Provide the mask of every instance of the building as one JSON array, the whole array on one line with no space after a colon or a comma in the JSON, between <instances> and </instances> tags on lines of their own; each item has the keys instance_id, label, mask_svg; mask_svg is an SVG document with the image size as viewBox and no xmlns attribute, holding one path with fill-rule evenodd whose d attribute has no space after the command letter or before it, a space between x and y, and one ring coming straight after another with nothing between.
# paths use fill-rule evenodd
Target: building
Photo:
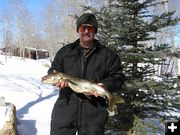
<instances>
[{"instance_id":1,"label":"building","mask_svg":"<svg viewBox=\"0 0 180 135\"><path fill-rule=\"evenodd\" d=\"M21 57L19 56L23 57L24 56L25 58L36 59L41 59L48 58L49 56L49 51L45 49L36 48L30 47L25 47L24 51L19 47L13 46L12 47L8 47L2 48L0 49L1 51L1 53L6 54L13 56L17 56Z\"/></svg>"}]
</instances>

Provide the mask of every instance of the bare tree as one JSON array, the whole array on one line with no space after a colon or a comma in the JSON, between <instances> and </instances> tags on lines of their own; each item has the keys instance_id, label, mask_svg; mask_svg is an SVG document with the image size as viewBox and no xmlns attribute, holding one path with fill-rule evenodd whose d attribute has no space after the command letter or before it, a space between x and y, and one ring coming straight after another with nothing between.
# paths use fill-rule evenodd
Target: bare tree
<instances>
[{"instance_id":1,"label":"bare tree","mask_svg":"<svg viewBox=\"0 0 180 135\"><path fill-rule=\"evenodd\" d=\"M10 54L8 55L12 56L12 52L13 40L13 33L12 33L13 31L12 24L13 26L12 21L12 14L7 10L9 9L5 8L3 13L1 17L1 21L3 25L2 26L2 36L3 34L2 39L3 39L2 43L4 44L6 53L5 58L6 63L7 61L7 55Z\"/></svg>"},{"instance_id":2,"label":"bare tree","mask_svg":"<svg viewBox=\"0 0 180 135\"><path fill-rule=\"evenodd\" d=\"M44 30L46 34L47 37L48 49L50 52L50 59L52 60L54 56L58 49L62 47L65 44L69 42L71 42L76 38L77 38L75 23L75 20L73 16L70 15L73 15L78 11L76 5L77 3L73 1L63 1L57 0L51 2L46 9L44 20Z\"/></svg>"},{"instance_id":3,"label":"bare tree","mask_svg":"<svg viewBox=\"0 0 180 135\"><path fill-rule=\"evenodd\" d=\"M26 26L24 22L26 20L24 19L26 15L25 12L25 10L22 4L22 0L12 0L13 5L15 10L17 23L16 26L17 24L17 42L19 46L20 50L20 57L25 58L25 49L26 45L25 32L25 28Z\"/></svg>"}]
</instances>

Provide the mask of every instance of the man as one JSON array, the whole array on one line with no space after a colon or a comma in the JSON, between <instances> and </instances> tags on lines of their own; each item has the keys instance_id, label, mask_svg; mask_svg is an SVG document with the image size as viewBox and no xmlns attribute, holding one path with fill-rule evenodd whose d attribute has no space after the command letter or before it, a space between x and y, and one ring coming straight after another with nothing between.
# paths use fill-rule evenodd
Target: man
<instances>
[{"instance_id":1,"label":"man","mask_svg":"<svg viewBox=\"0 0 180 135\"><path fill-rule=\"evenodd\" d=\"M49 73L53 72L53 70L59 71L77 77L85 79L94 81L94 82L112 92L120 89L124 79L123 77L121 63L119 57L113 52L100 44L94 37L98 30L98 24L96 19L94 15L90 13L85 13L79 17L76 23L77 27L77 31L79 35L79 39L72 43L67 45L59 50L56 55L53 62L51 67L48 72ZM55 85L60 88L59 96L55 104L52 112L51 129L51 135L74 135L78 130L78 135L104 135L104 128L108 117L108 113L106 107L106 102L104 98L99 97L97 93L92 93L91 99L87 98L82 94L75 93L68 87L68 83L65 79L64 81Z\"/></svg>"}]
</instances>

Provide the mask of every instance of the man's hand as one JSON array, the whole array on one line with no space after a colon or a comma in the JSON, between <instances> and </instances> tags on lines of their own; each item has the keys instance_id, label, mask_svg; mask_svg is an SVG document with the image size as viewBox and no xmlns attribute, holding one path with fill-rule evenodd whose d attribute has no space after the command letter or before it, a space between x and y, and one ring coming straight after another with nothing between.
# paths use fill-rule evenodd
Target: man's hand
<instances>
[{"instance_id":1,"label":"man's hand","mask_svg":"<svg viewBox=\"0 0 180 135\"><path fill-rule=\"evenodd\" d=\"M68 85L68 80L64 80L60 82L55 85L55 86L60 88L61 89L66 87L70 87Z\"/></svg>"},{"instance_id":2,"label":"man's hand","mask_svg":"<svg viewBox=\"0 0 180 135\"><path fill-rule=\"evenodd\" d=\"M96 97L98 97L100 95L96 92L98 91L94 91L89 94L92 95ZM106 86L102 83L100 83L96 84L102 87L102 88L106 89Z\"/></svg>"},{"instance_id":3,"label":"man's hand","mask_svg":"<svg viewBox=\"0 0 180 135\"><path fill-rule=\"evenodd\" d=\"M98 83L98 85L105 89L107 89L105 85L102 83Z\"/></svg>"},{"instance_id":4,"label":"man's hand","mask_svg":"<svg viewBox=\"0 0 180 135\"><path fill-rule=\"evenodd\" d=\"M100 95L95 91L91 91L93 92L90 92L90 95L97 97Z\"/></svg>"}]
</instances>

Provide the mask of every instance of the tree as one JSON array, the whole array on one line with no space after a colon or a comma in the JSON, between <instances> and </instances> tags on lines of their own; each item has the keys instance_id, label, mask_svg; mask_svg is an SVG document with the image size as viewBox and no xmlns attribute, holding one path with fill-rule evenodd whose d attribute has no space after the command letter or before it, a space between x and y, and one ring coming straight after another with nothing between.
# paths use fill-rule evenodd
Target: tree
<instances>
[{"instance_id":1,"label":"tree","mask_svg":"<svg viewBox=\"0 0 180 135\"><path fill-rule=\"evenodd\" d=\"M175 25L180 19L174 16L175 11L171 12L164 12L160 14L156 15L152 14L151 8L156 5L164 4L164 1L148 0L107 0L106 5L102 8L100 12L95 11L99 21L99 33L97 37L103 44L117 52L122 60L124 68L124 72L127 77L127 79L123 88L118 94L124 97L126 101L126 104L118 107L120 113L114 117L109 122L107 129L113 129L114 131L129 130L129 132L138 132L138 134L146 134L147 126L150 131L148 132L157 132L161 134L163 132L163 128L149 123L157 120L160 123L169 116L171 116L171 111L174 111L179 108L180 100L177 89L174 84L178 83L174 79L167 76L165 77L160 77L154 76L157 69L154 67L162 64L166 59L167 55L172 55L170 52L171 45L168 43L151 42L157 38L151 33L158 33L162 29L166 27ZM147 44L150 42L152 44Z\"/></svg>"},{"instance_id":2,"label":"tree","mask_svg":"<svg viewBox=\"0 0 180 135\"><path fill-rule=\"evenodd\" d=\"M12 15L9 13L7 9L6 10L5 8L4 13L2 16L2 20L1 18L3 26L2 30L3 36L3 41L6 51L6 55L5 60L7 63L7 54L11 54L9 55L12 56L12 51L13 39L12 34L13 36L12 31L12 26L11 28L12 22L10 20L12 19Z\"/></svg>"},{"instance_id":3,"label":"tree","mask_svg":"<svg viewBox=\"0 0 180 135\"><path fill-rule=\"evenodd\" d=\"M15 36L17 41L16 40L18 47L19 45L20 51L20 57L24 59L25 57L25 50L26 48L31 46L32 34L33 28L30 13L28 9L23 5L23 0L13 0L10 2L13 6L12 7L14 10L15 18L14 16L16 23L14 27L16 27L16 32ZM29 52L29 56L30 58L30 54Z\"/></svg>"},{"instance_id":4,"label":"tree","mask_svg":"<svg viewBox=\"0 0 180 135\"><path fill-rule=\"evenodd\" d=\"M43 21L44 27L44 31L46 34L48 46L48 50L50 51L50 58L51 62L58 49L60 48L65 44L66 44L75 40L75 38L77 38L75 26L75 22L74 18L69 15L71 15L74 13L75 13L79 12L78 7L79 9L79 2L72 1L68 1L56 0L55 1L51 1L51 2L46 8L44 12L45 12L44 23Z\"/></svg>"}]
</instances>

